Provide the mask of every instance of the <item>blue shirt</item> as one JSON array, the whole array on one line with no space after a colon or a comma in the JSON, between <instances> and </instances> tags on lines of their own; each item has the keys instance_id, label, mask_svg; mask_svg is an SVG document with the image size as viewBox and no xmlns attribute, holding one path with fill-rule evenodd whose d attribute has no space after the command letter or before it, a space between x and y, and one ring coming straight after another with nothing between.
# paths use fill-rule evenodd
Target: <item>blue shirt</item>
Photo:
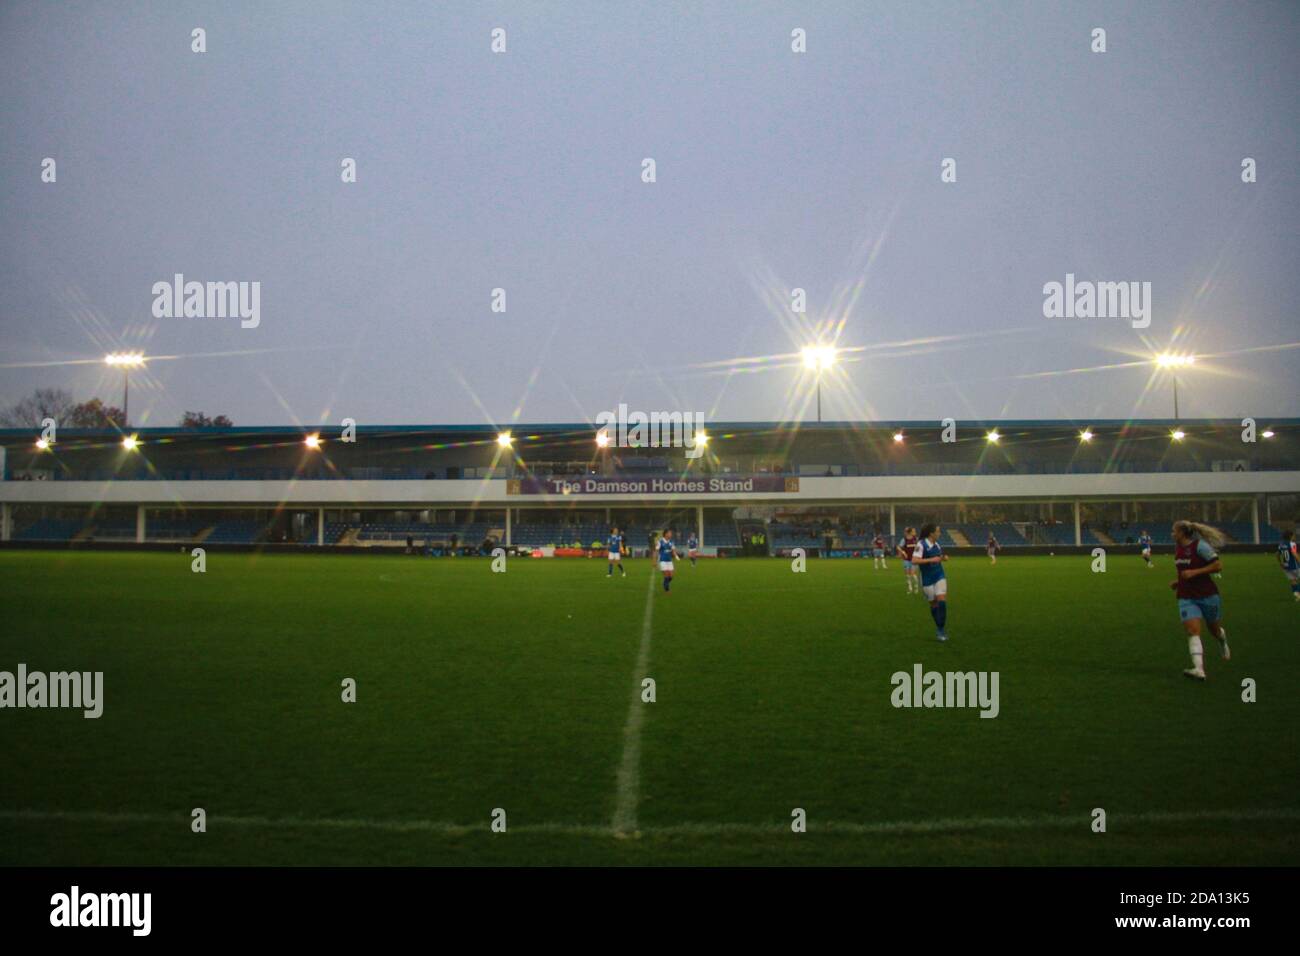
<instances>
[{"instance_id":1,"label":"blue shirt","mask_svg":"<svg viewBox=\"0 0 1300 956\"><path fill-rule=\"evenodd\" d=\"M937 562L919 565L922 586L932 585L946 577L942 564ZM936 542L930 542L928 538L920 540L913 554L913 560L920 558L932 558L942 556L944 549Z\"/></svg>"},{"instance_id":2,"label":"blue shirt","mask_svg":"<svg viewBox=\"0 0 1300 956\"><path fill-rule=\"evenodd\" d=\"M674 560L675 554L675 550L672 542L664 538L661 538L658 545L658 558L660 562L670 562Z\"/></svg>"},{"instance_id":3,"label":"blue shirt","mask_svg":"<svg viewBox=\"0 0 1300 956\"><path fill-rule=\"evenodd\" d=\"M1300 570L1295 549L1295 545L1289 542L1284 541L1278 544L1279 557L1282 563L1282 567L1288 571L1295 571Z\"/></svg>"},{"instance_id":4,"label":"blue shirt","mask_svg":"<svg viewBox=\"0 0 1300 956\"><path fill-rule=\"evenodd\" d=\"M613 553L621 553L623 540L622 534L611 534L608 539L607 548L608 552Z\"/></svg>"},{"instance_id":5,"label":"blue shirt","mask_svg":"<svg viewBox=\"0 0 1300 956\"><path fill-rule=\"evenodd\" d=\"M1150 547L1152 543L1152 538L1148 535L1142 535L1139 539L1140 546L1145 549Z\"/></svg>"},{"instance_id":6,"label":"blue shirt","mask_svg":"<svg viewBox=\"0 0 1300 956\"><path fill-rule=\"evenodd\" d=\"M697 539L695 535L691 535L688 540L688 548L692 550L696 549L698 545Z\"/></svg>"}]
</instances>

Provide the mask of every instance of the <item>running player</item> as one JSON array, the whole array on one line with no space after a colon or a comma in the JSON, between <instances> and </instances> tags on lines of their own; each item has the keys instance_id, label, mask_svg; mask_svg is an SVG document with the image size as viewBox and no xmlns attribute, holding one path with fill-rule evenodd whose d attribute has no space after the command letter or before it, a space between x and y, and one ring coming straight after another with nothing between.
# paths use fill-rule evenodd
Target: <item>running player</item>
<instances>
[{"instance_id":1,"label":"running player","mask_svg":"<svg viewBox=\"0 0 1300 956\"><path fill-rule=\"evenodd\" d=\"M659 568L663 575L663 590L669 593L673 576L674 558L679 556L673 544L673 532L671 528L663 531L658 543L658 554Z\"/></svg>"},{"instance_id":2,"label":"running player","mask_svg":"<svg viewBox=\"0 0 1300 956\"><path fill-rule=\"evenodd\" d=\"M873 570L887 567L886 563L885 546L885 540L883 536L880 532L876 532L875 536L872 543L873 553Z\"/></svg>"},{"instance_id":3,"label":"running player","mask_svg":"<svg viewBox=\"0 0 1300 956\"><path fill-rule=\"evenodd\" d=\"M946 600L947 588L946 577L942 564L948 559L938 541L940 529L937 524L929 523L921 528L919 540L913 552L912 563L920 567L922 592L930 604L930 611L936 625L938 642L946 642Z\"/></svg>"},{"instance_id":4,"label":"running player","mask_svg":"<svg viewBox=\"0 0 1300 956\"><path fill-rule=\"evenodd\" d=\"M901 544L896 545L896 550L902 562L905 574L906 594L920 593L917 570L911 559L918 541L915 527L909 527L904 528L904 537Z\"/></svg>"},{"instance_id":5,"label":"running player","mask_svg":"<svg viewBox=\"0 0 1300 956\"><path fill-rule=\"evenodd\" d=\"M695 531L691 531L688 536L687 546L689 559L692 566L696 566L698 554L698 539Z\"/></svg>"},{"instance_id":6,"label":"running player","mask_svg":"<svg viewBox=\"0 0 1300 956\"><path fill-rule=\"evenodd\" d=\"M1221 570L1221 561L1216 550L1226 541L1223 533L1205 524L1180 519L1172 525L1178 579L1170 584L1177 594L1179 612L1188 641L1192 667L1183 671L1186 677L1205 681L1201 635L1203 622L1218 640L1223 660L1231 660L1231 654L1222 622L1221 597L1211 575Z\"/></svg>"},{"instance_id":7,"label":"running player","mask_svg":"<svg viewBox=\"0 0 1300 956\"><path fill-rule=\"evenodd\" d=\"M612 578L612 574L616 565L622 577L627 577L621 559L623 551L624 539L619 529L616 525L611 530L607 543L607 578Z\"/></svg>"},{"instance_id":8,"label":"running player","mask_svg":"<svg viewBox=\"0 0 1300 956\"><path fill-rule=\"evenodd\" d=\"M1297 555L1297 548L1294 531L1284 531L1277 549L1277 557L1280 565L1290 583L1295 600L1300 603L1300 559Z\"/></svg>"},{"instance_id":9,"label":"running player","mask_svg":"<svg viewBox=\"0 0 1300 956\"><path fill-rule=\"evenodd\" d=\"M1143 530L1140 535L1138 541L1141 550L1141 554L1148 568L1152 568L1153 564L1151 559L1152 545L1152 538L1146 530Z\"/></svg>"},{"instance_id":10,"label":"running player","mask_svg":"<svg viewBox=\"0 0 1300 956\"><path fill-rule=\"evenodd\" d=\"M986 547L986 552L992 564L995 565L997 560L997 552L1001 549L992 531L990 530Z\"/></svg>"}]
</instances>

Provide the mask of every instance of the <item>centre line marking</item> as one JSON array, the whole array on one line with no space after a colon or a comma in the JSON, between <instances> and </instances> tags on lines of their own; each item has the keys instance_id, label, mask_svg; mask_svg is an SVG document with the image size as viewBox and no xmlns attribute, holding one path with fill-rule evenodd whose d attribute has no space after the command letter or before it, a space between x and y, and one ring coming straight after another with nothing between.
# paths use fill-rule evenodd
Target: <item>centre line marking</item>
<instances>
[{"instance_id":1,"label":"centre line marking","mask_svg":"<svg viewBox=\"0 0 1300 956\"><path fill-rule=\"evenodd\" d=\"M646 705L641 701L641 682L647 675L651 643L653 610L655 597L655 573L652 561L640 643L633 681L632 697L623 734L623 754L616 780L616 804L612 822L615 835L626 835L636 830L640 785L641 740Z\"/></svg>"}]
</instances>

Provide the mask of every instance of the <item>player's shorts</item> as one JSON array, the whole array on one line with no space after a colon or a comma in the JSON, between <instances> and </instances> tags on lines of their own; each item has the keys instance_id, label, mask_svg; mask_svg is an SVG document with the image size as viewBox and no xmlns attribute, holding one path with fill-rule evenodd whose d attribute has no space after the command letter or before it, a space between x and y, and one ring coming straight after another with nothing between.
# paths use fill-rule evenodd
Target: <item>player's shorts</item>
<instances>
[{"instance_id":1,"label":"player's shorts","mask_svg":"<svg viewBox=\"0 0 1300 956\"><path fill-rule=\"evenodd\" d=\"M659 569L663 572L672 572L674 568L674 565L672 561L659 561Z\"/></svg>"},{"instance_id":2,"label":"player's shorts","mask_svg":"<svg viewBox=\"0 0 1300 956\"><path fill-rule=\"evenodd\" d=\"M693 548L689 550L689 557L696 557L698 554L698 549Z\"/></svg>"},{"instance_id":3,"label":"player's shorts","mask_svg":"<svg viewBox=\"0 0 1300 956\"><path fill-rule=\"evenodd\" d=\"M1217 622L1221 616L1221 595L1215 594L1208 597L1191 599L1183 598L1178 598L1178 607L1181 620L1202 619L1211 624Z\"/></svg>"},{"instance_id":4,"label":"player's shorts","mask_svg":"<svg viewBox=\"0 0 1300 956\"><path fill-rule=\"evenodd\" d=\"M616 562L621 560L621 552L615 551L608 551L608 560L611 562Z\"/></svg>"},{"instance_id":5,"label":"player's shorts","mask_svg":"<svg viewBox=\"0 0 1300 956\"><path fill-rule=\"evenodd\" d=\"M946 577L940 579L932 585L922 585L922 591L927 600L933 601L939 598L946 596L947 590L947 583Z\"/></svg>"},{"instance_id":6,"label":"player's shorts","mask_svg":"<svg viewBox=\"0 0 1300 956\"><path fill-rule=\"evenodd\" d=\"M880 558L885 556L884 550L878 548L873 550L873 557Z\"/></svg>"},{"instance_id":7,"label":"player's shorts","mask_svg":"<svg viewBox=\"0 0 1300 956\"><path fill-rule=\"evenodd\" d=\"M914 564L909 560L903 559L903 567L905 571L910 571L914 569Z\"/></svg>"},{"instance_id":8,"label":"player's shorts","mask_svg":"<svg viewBox=\"0 0 1300 956\"><path fill-rule=\"evenodd\" d=\"M1141 552L1143 556L1150 556L1151 552L1151 547L1144 547Z\"/></svg>"}]
</instances>

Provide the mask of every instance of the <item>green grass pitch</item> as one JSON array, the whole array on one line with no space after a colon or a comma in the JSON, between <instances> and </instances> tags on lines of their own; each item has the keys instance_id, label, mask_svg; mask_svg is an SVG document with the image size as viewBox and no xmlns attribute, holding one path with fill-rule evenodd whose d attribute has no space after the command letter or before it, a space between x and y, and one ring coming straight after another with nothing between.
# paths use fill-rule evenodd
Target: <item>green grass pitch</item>
<instances>
[{"instance_id":1,"label":"green grass pitch","mask_svg":"<svg viewBox=\"0 0 1300 956\"><path fill-rule=\"evenodd\" d=\"M802 575L781 559L682 561L670 596L650 587L651 562L630 560L628 579L606 580L603 560L511 560L506 573L492 573L488 560L210 554L202 575L180 549L172 553L0 552L0 669L104 671L104 716L90 721L74 710L0 709L0 864L86 864L1300 864L1300 613L1276 564L1264 554L1227 555L1221 587L1234 658L1225 664L1207 639L1207 683L1186 681L1187 654L1171 591L1172 557L1148 572L1136 555L1111 552L1107 573L1091 573L1091 556L963 558L949 562L951 643L937 645L924 600L905 594L900 564L874 572L869 561L811 561ZM934 671L999 671L1000 716L981 720L976 710L892 708L890 675L919 663ZM637 671L648 604L652 607L646 674ZM640 676L656 680L656 702L638 702ZM207 811L207 833L191 833L191 809ZM636 817L635 831L614 832L619 809ZM357 680L357 703L341 702L342 679ZM1091 832L1091 811L1107 810L1107 833ZM807 811L807 833L791 832L793 809ZM1257 703L1242 702L1242 679L1257 681ZM494 808L506 811L506 833L490 831Z\"/></svg>"}]
</instances>

